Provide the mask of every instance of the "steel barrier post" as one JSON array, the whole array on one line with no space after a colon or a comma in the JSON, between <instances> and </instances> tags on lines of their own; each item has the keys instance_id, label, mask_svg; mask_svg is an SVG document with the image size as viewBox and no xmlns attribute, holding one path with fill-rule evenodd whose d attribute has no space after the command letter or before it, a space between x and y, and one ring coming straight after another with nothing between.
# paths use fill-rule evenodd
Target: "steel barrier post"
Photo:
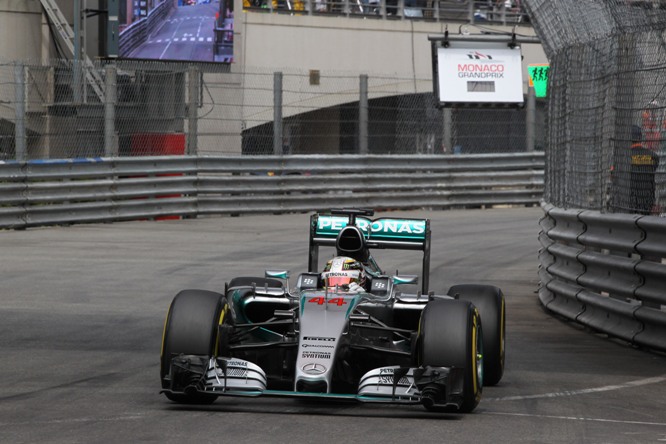
<instances>
[{"instance_id":1,"label":"steel barrier post","mask_svg":"<svg viewBox=\"0 0 666 444\"><path fill-rule=\"evenodd\" d=\"M526 152L533 152L535 147L535 135L536 113L536 98L535 91L533 87L528 87L527 101L526 106Z\"/></svg>"},{"instance_id":2,"label":"steel barrier post","mask_svg":"<svg viewBox=\"0 0 666 444\"><path fill-rule=\"evenodd\" d=\"M21 64L17 64L15 67L15 116L16 120L15 125L15 156L17 161L25 161L27 157L26 140L26 125L25 121L26 107L25 80L25 67Z\"/></svg>"},{"instance_id":3,"label":"steel barrier post","mask_svg":"<svg viewBox=\"0 0 666 444\"><path fill-rule=\"evenodd\" d=\"M191 155L197 155L197 150L198 117L198 105L200 72L196 66L190 66L188 69L188 120L187 147L186 154Z\"/></svg>"},{"instance_id":4,"label":"steel barrier post","mask_svg":"<svg viewBox=\"0 0 666 444\"><path fill-rule=\"evenodd\" d=\"M106 95L105 99L104 132L104 152L107 157L118 156L118 148L115 135L115 127L117 96L117 67L113 64L105 66L105 85Z\"/></svg>"},{"instance_id":5,"label":"steel barrier post","mask_svg":"<svg viewBox=\"0 0 666 444\"><path fill-rule=\"evenodd\" d=\"M447 107L442 110L443 126L443 139L442 141L444 154L449 154L453 153L452 138L452 109Z\"/></svg>"},{"instance_id":6,"label":"steel barrier post","mask_svg":"<svg viewBox=\"0 0 666 444\"><path fill-rule=\"evenodd\" d=\"M283 124L282 114L283 74L282 72L274 72L274 122L273 129L274 133L273 148L273 154L278 155L282 154Z\"/></svg>"},{"instance_id":7,"label":"steel barrier post","mask_svg":"<svg viewBox=\"0 0 666 444\"><path fill-rule=\"evenodd\" d=\"M360 84L359 91L360 89L359 106L359 139L358 152L363 155L368 154L368 80L368 75L362 74L360 77Z\"/></svg>"}]
</instances>

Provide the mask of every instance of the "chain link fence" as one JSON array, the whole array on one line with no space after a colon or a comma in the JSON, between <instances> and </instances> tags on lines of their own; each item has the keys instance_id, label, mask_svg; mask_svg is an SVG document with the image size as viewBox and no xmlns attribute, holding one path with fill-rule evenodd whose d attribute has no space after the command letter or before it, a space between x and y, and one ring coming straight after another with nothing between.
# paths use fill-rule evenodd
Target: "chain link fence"
<instances>
[{"instance_id":1,"label":"chain link fence","mask_svg":"<svg viewBox=\"0 0 666 444\"><path fill-rule=\"evenodd\" d=\"M664 144L666 127L666 5L664 1L640 0L557 0L526 0L526 6L551 64L548 87L550 120L547 132L547 184L545 192L545 200L558 207L592 209L606 212L652 214L663 214L666 209L666 148Z\"/></svg>"},{"instance_id":2,"label":"chain link fence","mask_svg":"<svg viewBox=\"0 0 666 444\"><path fill-rule=\"evenodd\" d=\"M432 91L432 79L397 74L365 75L332 72L255 69L240 73L233 72L229 64L197 64L151 61L96 61L92 68L71 61L55 60L48 64L0 63L0 160L50 159L149 155L360 154L464 154L524 152L533 149L526 141L527 109L438 109ZM545 119L545 103L539 103L535 112L537 122ZM544 145L537 132L536 149Z\"/></svg>"}]
</instances>

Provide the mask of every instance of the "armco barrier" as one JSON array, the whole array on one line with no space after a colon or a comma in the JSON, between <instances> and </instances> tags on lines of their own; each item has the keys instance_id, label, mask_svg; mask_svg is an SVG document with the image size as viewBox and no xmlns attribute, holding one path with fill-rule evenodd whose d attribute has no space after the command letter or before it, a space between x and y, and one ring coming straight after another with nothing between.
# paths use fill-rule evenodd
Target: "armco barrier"
<instances>
[{"instance_id":1,"label":"armco barrier","mask_svg":"<svg viewBox=\"0 0 666 444\"><path fill-rule=\"evenodd\" d=\"M0 228L22 228L45 225L128 220L172 216L190 216L214 214L234 214L324 210L332 207L353 206L398 209L426 207L442 208L505 205L537 205L541 198L543 187L543 153L525 153L520 154L440 156L383 156L335 155L199 157L181 156L97 158L0 163Z\"/></svg>"},{"instance_id":2,"label":"armco barrier","mask_svg":"<svg viewBox=\"0 0 666 444\"><path fill-rule=\"evenodd\" d=\"M539 253L540 271L539 299L547 309L594 329L625 340L634 344L664 351L666 346L666 260L666 219L655 216L643 216L627 214L604 214L594 211L561 209L542 203L545 216L540 222L541 231L539 237L542 248Z\"/></svg>"}]
</instances>

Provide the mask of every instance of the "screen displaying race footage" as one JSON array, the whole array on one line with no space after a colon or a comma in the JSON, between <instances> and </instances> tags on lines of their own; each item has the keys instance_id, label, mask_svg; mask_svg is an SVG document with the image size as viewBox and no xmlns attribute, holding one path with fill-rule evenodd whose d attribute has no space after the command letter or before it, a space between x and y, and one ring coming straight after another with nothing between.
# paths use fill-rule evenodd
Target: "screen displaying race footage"
<instances>
[{"instance_id":1,"label":"screen displaying race footage","mask_svg":"<svg viewBox=\"0 0 666 444\"><path fill-rule=\"evenodd\" d=\"M234 23L233 0L119 0L119 24L118 57L126 59L211 62L231 63L233 59L233 37Z\"/></svg>"}]
</instances>

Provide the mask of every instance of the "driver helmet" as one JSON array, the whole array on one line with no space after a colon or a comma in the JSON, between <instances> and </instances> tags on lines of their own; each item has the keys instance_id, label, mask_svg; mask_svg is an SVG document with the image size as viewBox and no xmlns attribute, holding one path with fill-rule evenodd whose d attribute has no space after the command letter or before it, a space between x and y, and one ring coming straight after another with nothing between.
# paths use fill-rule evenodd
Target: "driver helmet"
<instances>
[{"instance_id":1,"label":"driver helmet","mask_svg":"<svg viewBox=\"0 0 666 444\"><path fill-rule=\"evenodd\" d=\"M350 284L354 283L361 287L365 285L365 274L363 266L360 262L352 258L343 256L336 257L328 261L322 274L322 278L324 283L324 287L329 288L333 288L337 287L343 289L349 289Z\"/></svg>"}]
</instances>

